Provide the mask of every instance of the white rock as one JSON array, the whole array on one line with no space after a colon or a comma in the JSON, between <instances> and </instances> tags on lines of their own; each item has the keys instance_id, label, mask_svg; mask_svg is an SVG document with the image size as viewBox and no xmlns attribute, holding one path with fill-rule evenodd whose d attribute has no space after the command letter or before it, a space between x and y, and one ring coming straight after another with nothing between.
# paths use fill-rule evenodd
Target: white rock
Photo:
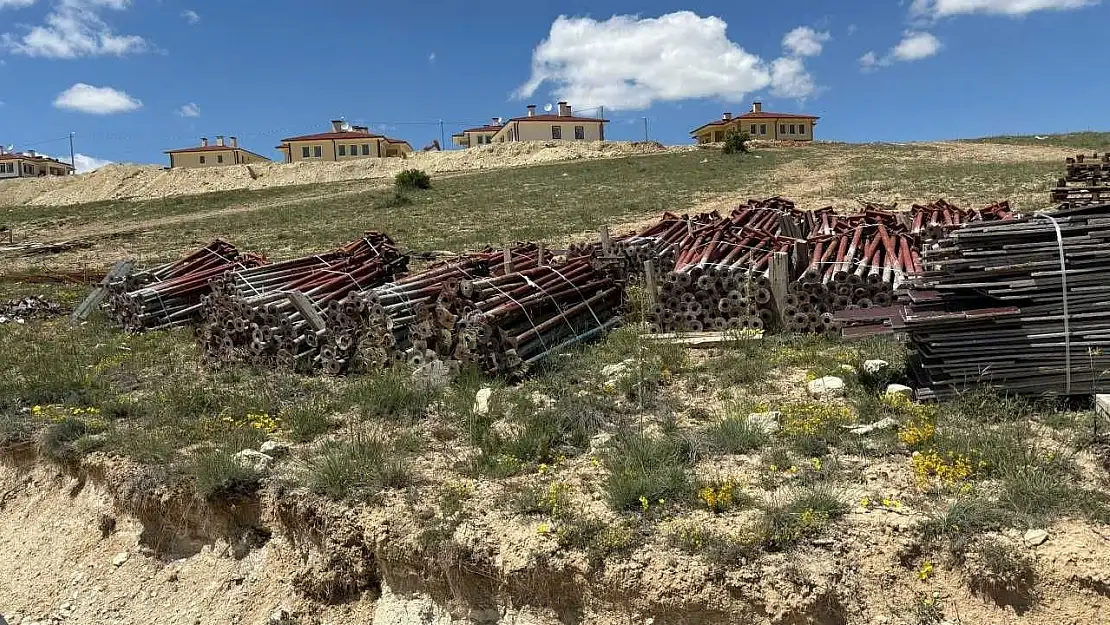
<instances>
[{"instance_id":1,"label":"white rock","mask_svg":"<svg viewBox=\"0 0 1110 625\"><path fill-rule=\"evenodd\" d=\"M266 441L260 446L259 451L262 453L272 457L278 457L288 453L291 448L290 444L276 441Z\"/></svg>"},{"instance_id":2,"label":"white rock","mask_svg":"<svg viewBox=\"0 0 1110 625\"><path fill-rule=\"evenodd\" d=\"M779 430L780 424L781 413L777 411L759 413L752 413L748 415L749 422L760 427L765 433L772 434Z\"/></svg>"},{"instance_id":3,"label":"white rock","mask_svg":"<svg viewBox=\"0 0 1110 625\"><path fill-rule=\"evenodd\" d=\"M412 376L418 387L424 390L440 390L446 387L450 382L453 374L451 367L439 360L433 360L420 366L413 371Z\"/></svg>"},{"instance_id":4,"label":"white rock","mask_svg":"<svg viewBox=\"0 0 1110 625\"><path fill-rule=\"evenodd\" d=\"M1031 529L1026 531L1023 537L1023 540L1027 546L1039 546L1048 540L1049 536L1048 532L1043 529Z\"/></svg>"},{"instance_id":5,"label":"white rock","mask_svg":"<svg viewBox=\"0 0 1110 625\"><path fill-rule=\"evenodd\" d=\"M850 365L846 364L841 364L839 368L847 374L847 375L854 376L858 375L858 371Z\"/></svg>"},{"instance_id":6,"label":"white rock","mask_svg":"<svg viewBox=\"0 0 1110 625\"><path fill-rule=\"evenodd\" d=\"M244 449L233 456L242 466L253 469L259 472L265 472L272 466L274 459L270 456L259 451L251 449Z\"/></svg>"},{"instance_id":7,"label":"white rock","mask_svg":"<svg viewBox=\"0 0 1110 625\"><path fill-rule=\"evenodd\" d=\"M889 395L902 395L908 398L912 399L914 395L914 390L910 387L899 384L889 384L886 388L885 393Z\"/></svg>"},{"instance_id":8,"label":"white rock","mask_svg":"<svg viewBox=\"0 0 1110 625\"><path fill-rule=\"evenodd\" d=\"M114 567L118 567L125 563L129 558L129 553L126 552L122 552L115 555L112 559L111 563Z\"/></svg>"},{"instance_id":9,"label":"white rock","mask_svg":"<svg viewBox=\"0 0 1110 625\"><path fill-rule=\"evenodd\" d=\"M878 374L889 368L889 362L879 359L871 359L865 361L863 364L863 369L866 374L873 376Z\"/></svg>"},{"instance_id":10,"label":"white rock","mask_svg":"<svg viewBox=\"0 0 1110 625\"><path fill-rule=\"evenodd\" d=\"M479 415L488 415L490 407L489 404L492 394L492 388L488 387L483 387L476 393L473 408L473 412Z\"/></svg>"},{"instance_id":11,"label":"white rock","mask_svg":"<svg viewBox=\"0 0 1110 625\"><path fill-rule=\"evenodd\" d=\"M807 384L807 389L810 394L816 397L834 397L842 395L845 384L842 378L834 376L827 376L813 380Z\"/></svg>"},{"instance_id":12,"label":"white rock","mask_svg":"<svg viewBox=\"0 0 1110 625\"><path fill-rule=\"evenodd\" d=\"M871 424L844 426L850 433L858 435L864 435L875 431L888 429L897 425L896 421L889 417L887 417Z\"/></svg>"},{"instance_id":13,"label":"white rock","mask_svg":"<svg viewBox=\"0 0 1110 625\"><path fill-rule=\"evenodd\" d=\"M268 622L268 625L288 625L292 623L292 616L289 611L284 608L279 608L270 615Z\"/></svg>"},{"instance_id":14,"label":"white rock","mask_svg":"<svg viewBox=\"0 0 1110 625\"><path fill-rule=\"evenodd\" d=\"M611 364L603 367L600 372L602 377L609 378L614 378L619 376L624 373L627 369L630 361L627 360L620 363Z\"/></svg>"}]
</instances>

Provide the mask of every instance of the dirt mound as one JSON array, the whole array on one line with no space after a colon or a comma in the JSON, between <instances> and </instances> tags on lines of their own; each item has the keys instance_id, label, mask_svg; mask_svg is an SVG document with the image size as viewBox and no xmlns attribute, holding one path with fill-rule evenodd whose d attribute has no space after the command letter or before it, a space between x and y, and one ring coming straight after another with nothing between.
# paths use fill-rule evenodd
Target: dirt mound
<instances>
[{"instance_id":1,"label":"dirt mound","mask_svg":"<svg viewBox=\"0 0 1110 625\"><path fill-rule=\"evenodd\" d=\"M66 178L16 180L0 183L0 205L33 205L54 206L112 200L145 200L210 192L356 180L388 178L404 169L417 168L436 174L505 168L571 160L605 158L695 149L691 147L668 148L656 142L615 142L553 143L529 142L490 145L456 151L416 153L404 159L365 159L342 162L237 165L218 168L168 170L157 166L111 165L90 173Z\"/></svg>"}]
</instances>

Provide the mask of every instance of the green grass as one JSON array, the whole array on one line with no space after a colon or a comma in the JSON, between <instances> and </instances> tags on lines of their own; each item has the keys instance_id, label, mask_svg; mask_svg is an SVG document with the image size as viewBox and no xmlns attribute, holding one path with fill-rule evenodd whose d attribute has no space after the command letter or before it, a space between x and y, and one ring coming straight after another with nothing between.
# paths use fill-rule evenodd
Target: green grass
<instances>
[{"instance_id":1,"label":"green grass","mask_svg":"<svg viewBox=\"0 0 1110 625\"><path fill-rule=\"evenodd\" d=\"M307 484L314 492L339 500L369 501L375 499L384 489L406 487L412 480L404 455L390 442L388 436L381 432L370 431L359 433L348 439L330 444L308 460Z\"/></svg>"},{"instance_id":2,"label":"green grass","mask_svg":"<svg viewBox=\"0 0 1110 625\"><path fill-rule=\"evenodd\" d=\"M688 469L694 461L694 451L689 441L678 437L650 438L639 433L630 431L621 433L612 449L605 456L604 465L608 472L605 488L611 507L620 510L639 510L646 511L662 502L679 502L691 498L693 485Z\"/></svg>"},{"instance_id":3,"label":"green grass","mask_svg":"<svg viewBox=\"0 0 1110 625\"><path fill-rule=\"evenodd\" d=\"M1075 148L1078 153L1105 152L1110 150L1110 133L1086 131L1060 134L1038 135L1046 138L1038 139L1032 135L1006 135L986 137L968 140L977 143L993 143L1024 146L1044 146L1070 148Z\"/></svg>"}]
</instances>

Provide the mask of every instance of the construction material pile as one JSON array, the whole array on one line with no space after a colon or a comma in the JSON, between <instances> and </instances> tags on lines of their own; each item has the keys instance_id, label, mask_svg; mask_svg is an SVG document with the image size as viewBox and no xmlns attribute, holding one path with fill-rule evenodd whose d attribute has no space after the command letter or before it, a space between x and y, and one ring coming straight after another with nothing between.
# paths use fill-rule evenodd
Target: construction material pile
<instances>
[{"instance_id":1,"label":"construction material pile","mask_svg":"<svg viewBox=\"0 0 1110 625\"><path fill-rule=\"evenodd\" d=\"M659 221L620 243L636 250L627 256L636 262L654 253L663 259L658 299L649 317L655 331L690 331L735 328L767 328L777 319L784 329L796 332L837 332L841 325L834 315L839 311L890 305L906 278L921 271L920 249L924 238L938 237L965 223L1013 219L1014 215L1005 201L980 210L963 210L943 200L913 207L907 212L895 212L893 207L865 203L862 212L838 215L831 207L813 211L798 210L790 200L775 198L752 200L725 217L716 212L681 217L667 212Z\"/></svg>"},{"instance_id":2,"label":"construction material pile","mask_svg":"<svg viewBox=\"0 0 1110 625\"><path fill-rule=\"evenodd\" d=\"M924 397L947 397L970 385L986 383L1017 393L1065 395L1088 394L1110 388L1106 372L1110 367L1110 288L1105 277L1110 268L1110 203L1059 210L1047 216L1039 215L1001 223L972 224L952 233L926 254L926 271L910 294L912 301L903 318L914 355L914 369Z\"/></svg>"},{"instance_id":3,"label":"construction material pile","mask_svg":"<svg viewBox=\"0 0 1110 625\"><path fill-rule=\"evenodd\" d=\"M1082 154L1066 159L1066 168L1064 177L1059 179L1056 187L1050 190L1051 202L1074 206L1105 203L1110 200L1110 153L1100 155L1096 153L1091 155Z\"/></svg>"},{"instance_id":4,"label":"construction material pile","mask_svg":"<svg viewBox=\"0 0 1110 625\"><path fill-rule=\"evenodd\" d=\"M0 324L13 323L22 324L29 320L49 318L62 315L66 312L57 302L46 300L38 296L31 296L17 299L12 299L0 305Z\"/></svg>"},{"instance_id":5,"label":"construction material pile","mask_svg":"<svg viewBox=\"0 0 1110 625\"><path fill-rule=\"evenodd\" d=\"M108 283L106 303L108 317L120 327L133 331L168 328L192 323L199 318L202 297L210 291L210 280L230 270L241 270L266 264L264 258L250 254L241 255L233 245L218 239L208 245L176 261L158 266L148 270L127 275Z\"/></svg>"},{"instance_id":6,"label":"construction material pile","mask_svg":"<svg viewBox=\"0 0 1110 625\"><path fill-rule=\"evenodd\" d=\"M199 326L198 335L209 358L222 361L241 361L263 364L275 362L301 370L310 370L320 366L319 347L327 328L321 312L344 300L350 293L369 289L389 282L407 267L408 257L400 254L388 235L368 231L364 236L335 250L253 268L227 271L211 279L211 294L201 299L203 323Z\"/></svg>"}]
</instances>

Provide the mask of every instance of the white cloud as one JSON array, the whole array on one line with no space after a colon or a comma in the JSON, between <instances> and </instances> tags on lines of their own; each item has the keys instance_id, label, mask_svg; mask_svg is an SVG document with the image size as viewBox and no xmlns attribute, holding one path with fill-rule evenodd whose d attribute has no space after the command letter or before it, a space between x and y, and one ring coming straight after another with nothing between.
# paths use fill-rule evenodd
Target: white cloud
<instances>
[{"instance_id":1,"label":"white cloud","mask_svg":"<svg viewBox=\"0 0 1110 625\"><path fill-rule=\"evenodd\" d=\"M772 94L779 97L803 99L815 93L817 88L811 75L807 72L801 59L797 58L778 58L771 64L771 74Z\"/></svg>"},{"instance_id":2,"label":"white cloud","mask_svg":"<svg viewBox=\"0 0 1110 625\"><path fill-rule=\"evenodd\" d=\"M176 112L179 116L189 118L195 118L200 116L200 108L196 103L190 102L180 107Z\"/></svg>"},{"instance_id":3,"label":"white cloud","mask_svg":"<svg viewBox=\"0 0 1110 625\"><path fill-rule=\"evenodd\" d=\"M182 11L181 16L191 25L197 24L201 19L199 15L196 11L189 9Z\"/></svg>"},{"instance_id":4,"label":"white cloud","mask_svg":"<svg viewBox=\"0 0 1110 625\"><path fill-rule=\"evenodd\" d=\"M658 101L679 101L684 99L712 97L739 102L749 93L770 87L777 93L791 93L804 98L805 85L812 87L812 78L799 69L800 60L796 58L770 62L748 52L726 36L726 21L714 16L702 17L690 11L681 11L653 18L619 14L604 21L586 17L559 16L553 23L548 36L533 51L531 77L514 92L520 98L532 97L543 83L549 83L556 96L580 107L604 106L614 109L643 109Z\"/></svg>"},{"instance_id":5,"label":"white cloud","mask_svg":"<svg viewBox=\"0 0 1110 625\"><path fill-rule=\"evenodd\" d=\"M799 57L820 55L823 49L823 45L831 39L830 33L816 31L810 27L800 26L786 34L782 41L783 47L790 56Z\"/></svg>"},{"instance_id":6,"label":"white cloud","mask_svg":"<svg viewBox=\"0 0 1110 625\"><path fill-rule=\"evenodd\" d=\"M882 57L877 56L875 52L869 51L858 60L863 71L870 71L880 67L886 67L896 62L910 62L924 59L933 56L939 52L942 47L941 41L930 33L918 31L906 31L901 41Z\"/></svg>"},{"instance_id":7,"label":"white cloud","mask_svg":"<svg viewBox=\"0 0 1110 625\"><path fill-rule=\"evenodd\" d=\"M138 35L116 35L100 15L103 9L124 10L129 6L130 0L55 0L55 6L46 16L44 24L33 27L21 37L5 32L0 40L0 44L16 53L30 56L67 59L103 55L121 56L129 53L142 52L150 48L147 41Z\"/></svg>"},{"instance_id":8,"label":"white cloud","mask_svg":"<svg viewBox=\"0 0 1110 625\"><path fill-rule=\"evenodd\" d=\"M77 83L57 96L53 103L56 108L92 114L102 115L134 111L142 107L142 102L125 93L109 87L97 87L82 83Z\"/></svg>"},{"instance_id":9,"label":"white cloud","mask_svg":"<svg viewBox=\"0 0 1110 625\"><path fill-rule=\"evenodd\" d=\"M0 10L11 8L14 9L24 8L33 5L36 0L0 0Z\"/></svg>"},{"instance_id":10,"label":"white cloud","mask_svg":"<svg viewBox=\"0 0 1110 625\"><path fill-rule=\"evenodd\" d=\"M114 161L97 158L79 153L74 154L74 163L76 173L86 173L114 163Z\"/></svg>"},{"instance_id":11,"label":"white cloud","mask_svg":"<svg viewBox=\"0 0 1110 625\"><path fill-rule=\"evenodd\" d=\"M435 52L433 52L428 55L428 58L429 62L435 62L437 56Z\"/></svg>"},{"instance_id":12,"label":"white cloud","mask_svg":"<svg viewBox=\"0 0 1110 625\"><path fill-rule=\"evenodd\" d=\"M938 53L941 47L940 41L932 34L927 32L907 31L901 41L890 51L893 59L901 61L915 61L930 57Z\"/></svg>"},{"instance_id":13,"label":"white cloud","mask_svg":"<svg viewBox=\"0 0 1110 625\"><path fill-rule=\"evenodd\" d=\"M933 17L941 17L977 13L1018 16L1045 10L1069 10L1082 8L1098 4L1101 0L914 0L910 10L914 15Z\"/></svg>"}]
</instances>

